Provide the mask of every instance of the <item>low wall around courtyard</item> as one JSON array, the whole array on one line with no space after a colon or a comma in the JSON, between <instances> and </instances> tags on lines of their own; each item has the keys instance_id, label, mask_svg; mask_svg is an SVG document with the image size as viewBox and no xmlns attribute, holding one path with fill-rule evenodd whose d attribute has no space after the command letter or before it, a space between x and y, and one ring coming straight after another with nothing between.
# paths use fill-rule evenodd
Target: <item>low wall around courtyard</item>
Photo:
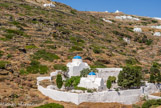
<instances>
[{"instance_id":1,"label":"low wall around courtyard","mask_svg":"<svg viewBox=\"0 0 161 108\"><path fill-rule=\"evenodd\" d=\"M101 102L105 103L106 102L108 103L115 102L130 105L128 104L133 104L139 101L140 99L141 91L140 89L130 90L118 91L120 92L112 91L95 92L93 93L74 93L62 91L55 90L47 88L45 88L39 85L38 88L39 91L46 96L50 97L51 99L59 101L70 102L74 103L78 105L81 103L86 102Z\"/></svg>"}]
</instances>

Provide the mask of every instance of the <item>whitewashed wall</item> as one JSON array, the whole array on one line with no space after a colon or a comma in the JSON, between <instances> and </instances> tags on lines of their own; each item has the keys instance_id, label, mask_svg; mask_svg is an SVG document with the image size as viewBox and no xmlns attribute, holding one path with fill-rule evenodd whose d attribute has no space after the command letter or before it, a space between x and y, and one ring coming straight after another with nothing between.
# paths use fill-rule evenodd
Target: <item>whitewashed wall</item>
<instances>
[{"instance_id":1,"label":"whitewashed wall","mask_svg":"<svg viewBox=\"0 0 161 108\"><path fill-rule=\"evenodd\" d=\"M59 101L72 102L73 103L78 104L78 94L76 93L65 92L56 90L54 90L42 87L43 86L38 86L38 90L43 94L46 96L50 97L51 99Z\"/></svg>"},{"instance_id":2,"label":"whitewashed wall","mask_svg":"<svg viewBox=\"0 0 161 108\"><path fill-rule=\"evenodd\" d=\"M109 76L115 76L117 80L117 78L119 74L121 70L122 72L122 68L97 68L98 71L97 76L103 78L104 81L106 82Z\"/></svg>"},{"instance_id":3,"label":"whitewashed wall","mask_svg":"<svg viewBox=\"0 0 161 108\"><path fill-rule=\"evenodd\" d=\"M74 93L59 91L46 88L42 87L43 86L38 86L38 90L43 94L46 96L47 96L54 100L60 101L71 102L77 104L77 105L84 102L108 102L106 103L115 102L125 104L130 105L128 104L133 104L139 101L141 93L141 90L140 89L132 90L126 90L117 92L115 91L106 91L102 92L86 93Z\"/></svg>"}]
</instances>

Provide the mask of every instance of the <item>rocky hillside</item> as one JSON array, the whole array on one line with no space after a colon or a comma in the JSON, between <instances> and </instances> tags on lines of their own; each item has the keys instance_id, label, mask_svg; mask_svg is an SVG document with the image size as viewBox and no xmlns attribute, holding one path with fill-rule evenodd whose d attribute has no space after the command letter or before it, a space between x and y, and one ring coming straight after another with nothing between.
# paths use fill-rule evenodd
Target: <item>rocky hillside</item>
<instances>
[{"instance_id":1,"label":"rocky hillside","mask_svg":"<svg viewBox=\"0 0 161 108\"><path fill-rule=\"evenodd\" d=\"M123 66L130 63L139 65L146 69L150 66L153 61L160 62L161 56L161 37L152 36L154 32L161 32L161 30L152 28L150 26L160 25L161 21L150 18L129 15L140 19L139 21L129 20L124 20L116 19L116 16L122 16L127 14L121 13L91 12L81 12L74 9L64 4L56 2L52 2L57 7L53 8L47 7L43 7L43 3L51 3L47 0L0 0L0 92L3 94L0 94L0 101L10 102L11 101L20 102L18 101L29 102L35 100L36 104L41 104L44 100L37 95L36 86L36 80L35 78L41 74L47 74L52 71L54 71L54 64L65 64L71 60L73 56L78 55L82 56L84 60L94 68L99 67L118 67ZM133 32L133 27L142 27L142 33ZM112 23L107 22L101 19L103 18L111 21ZM126 41L127 38L130 41Z\"/></svg>"}]
</instances>

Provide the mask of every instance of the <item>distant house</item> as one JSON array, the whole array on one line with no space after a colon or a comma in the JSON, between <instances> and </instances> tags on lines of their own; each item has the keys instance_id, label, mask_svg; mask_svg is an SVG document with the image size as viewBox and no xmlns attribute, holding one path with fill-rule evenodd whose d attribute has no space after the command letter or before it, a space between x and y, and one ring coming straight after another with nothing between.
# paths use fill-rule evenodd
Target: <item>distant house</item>
<instances>
[{"instance_id":1,"label":"distant house","mask_svg":"<svg viewBox=\"0 0 161 108\"><path fill-rule=\"evenodd\" d=\"M72 60L72 62L68 63L67 66L69 68L69 72L68 73L69 77L74 76L80 76L80 71L86 68L90 68L86 62L85 64L82 60L82 57L78 56L75 56Z\"/></svg>"},{"instance_id":2,"label":"distant house","mask_svg":"<svg viewBox=\"0 0 161 108\"><path fill-rule=\"evenodd\" d=\"M108 20L107 20L104 18L102 18L102 20L109 23L114 23L112 21Z\"/></svg>"},{"instance_id":3,"label":"distant house","mask_svg":"<svg viewBox=\"0 0 161 108\"><path fill-rule=\"evenodd\" d=\"M142 29L140 28L134 28L133 31L136 32L142 32Z\"/></svg>"},{"instance_id":4,"label":"distant house","mask_svg":"<svg viewBox=\"0 0 161 108\"><path fill-rule=\"evenodd\" d=\"M45 7L55 7L55 5L51 3L47 4L42 5Z\"/></svg>"},{"instance_id":5,"label":"distant house","mask_svg":"<svg viewBox=\"0 0 161 108\"><path fill-rule=\"evenodd\" d=\"M140 19L139 18L135 18L131 16L117 16L114 18L122 20L130 20L139 21Z\"/></svg>"},{"instance_id":6,"label":"distant house","mask_svg":"<svg viewBox=\"0 0 161 108\"><path fill-rule=\"evenodd\" d=\"M120 13L120 11L118 10L116 10L115 13Z\"/></svg>"},{"instance_id":7,"label":"distant house","mask_svg":"<svg viewBox=\"0 0 161 108\"><path fill-rule=\"evenodd\" d=\"M154 36L161 36L161 33L160 32L156 32L155 31Z\"/></svg>"},{"instance_id":8,"label":"distant house","mask_svg":"<svg viewBox=\"0 0 161 108\"><path fill-rule=\"evenodd\" d=\"M150 28L161 29L161 26L150 26L152 27Z\"/></svg>"},{"instance_id":9,"label":"distant house","mask_svg":"<svg viewBox=\"0 0 161 108\"><path fill-rule=\"evenodd\" d=\"M95 73L94 72L90 72L87 77L82 77L78 86L79 87L83 87L88 89L92 89L101 90L105 89L103 78L97 77Z\"/></svg>"}]
</instances>

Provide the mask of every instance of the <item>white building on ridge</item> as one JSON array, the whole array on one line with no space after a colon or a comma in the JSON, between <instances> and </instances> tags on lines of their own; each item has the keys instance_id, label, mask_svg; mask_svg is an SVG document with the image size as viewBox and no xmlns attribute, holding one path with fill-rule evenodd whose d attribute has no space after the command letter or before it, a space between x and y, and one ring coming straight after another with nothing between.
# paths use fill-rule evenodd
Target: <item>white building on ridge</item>
<instances>
[{"instance_id":1,"label":"white building on ridge","mask_svg":"<svg viewBox=\"0 0 161 108\"><path fill-rule=\"evenodd\" d=\"M133 31L136 32L142 32L142 29L140 28L134 28Z\"/></svg>"},{"instance_id":2,"label":"white building on ridge","mask_svg":"<svg viewBox=\"0 0 161 108\"><path fill-rule=\"evenodd\" d=\"M55 5L51 3L47 4L42 5L45 7L55 7Z\"/></svg>"},{"instance_id":3,"label":"white building on ridge","mask_svg":"<svg viewBox=\"0 0 161 108\"><path fill-rule=\"evenodd\" d=\"M118 10L116 10L115 13L120 13L120 11Z\"/></svg>"},{"instance_id":4,"label":"white building on ridge","mask_svg":"<svg viewBox=\"0 0 161 108\"><path fill-rule=\"evenodd\" d=\"M101 78L97 77L95 73L94 72L90 72L87 77L82 77L78 86L79 87L83 87L88 89L92 89L101 90L105 89L105 87L104 83L103 78Z\"/></svg>"},{"instance_id":5,"label":"white building on ridge","mask_svg":"<svg viewBox=\"0 0 161 108\"><path fill-rule=\"evenodd\" d=\"M161 33L160 32L156 32L155 31L154 36L161 36Z\"/></svg>"},{"instance_id":6,"label":"white building on ridge","mask_svg":"<svg viewBox=\"0 0 161 108\"><path fill-rule=\"evenodd\" d=\"M82 61L82 57L79 56L75 56L72 60L72 62L68 63L67 66L69 68L69 72L68 73L69 77L74 76L80 76L80 71L86 68L90 68L88 64Z\"/></svg>"}]
</instances>

